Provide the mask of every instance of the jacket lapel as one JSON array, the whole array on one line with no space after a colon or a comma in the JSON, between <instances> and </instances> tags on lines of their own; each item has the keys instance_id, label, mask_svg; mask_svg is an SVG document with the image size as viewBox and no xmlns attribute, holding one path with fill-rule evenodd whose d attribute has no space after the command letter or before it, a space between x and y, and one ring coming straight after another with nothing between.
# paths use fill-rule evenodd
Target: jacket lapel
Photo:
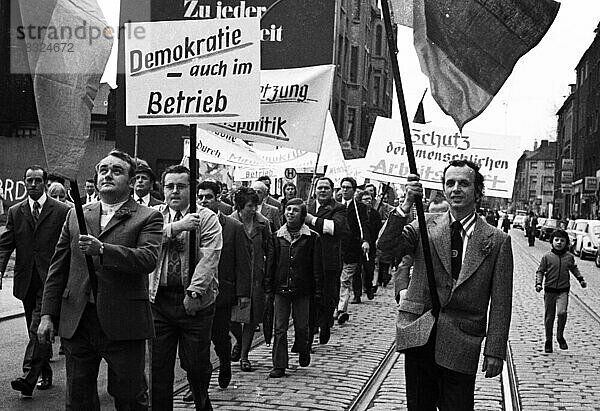
<instances>
[{"instance_id":1,"label":"jacket lapel","mask_svg":"<svg viewBox=\"0 0 600 411\"><path fill-rule=\"evenodd\" d=\"M489 249L486 253L483 249L487 248L493 234L493 231L489 225L480 217L477 218L472 236L469 240L467 245L466 254L463 261L460 274L456 284L456 287L465 282L469 277L473 275L486 256Z\"/></svg>"},{"instance_id":2,"label":"jacket lapel","mask_svg":"<svg viewBox=\"0 0 600 411\"><path fill-rule=\"evenodd\" d=\"M53 200L48 196L45 203L43 208L42 209L36 225L36 229L43 221L52 211L54 207Z\"/></svg>"},{"instance_id":3,"label":"jacket lapel","mask_svg":"<svg viewBox=\"0 0 600 411\"><path fill-rule=\"evenodd\" d=\"M131 198L122 205L113 216L104 229L99 233L98 238L102 237L116 226L122 222L131 217L121 218L117 218L117 213L122 210L128 209L132 213L136 212L138 208L138 203Z\"/></svg>"},{"instance_id":4,"label":"jacket lapel","mask_svg":"<svg viewBox=\"0 0 600 411\"><path fill-rule=\"evenodd\" d=\"M101 204L98 200L98 202L91 203L86 207L84 209L84 216L89 234L97 238L98 238L100 231L100 222Z\"/></svg>"},{"instance_id":5,"label":"jacket lapel","mask_svg":"<svg viewBox=\"0 0 600 411\"><path fill-rule=\"evenodd\" d=\"M429 229L431 238L435 249L448 275L451 275L451 259L450 246L448 242L450 238L450 233L449 216L447 212L439 217L434 219L431 224Z\"/></svg>"},{"instance_id":6,"label":"jacket lapel","mask_svg":"<svg viewBox=\"0 0 600 411\"><path fill-rule=\"evenodd\" d=\"M21 204L20 209L23 214L33 230L35 230L35 225L32 214L31 215L31 210L29 206L28 198L26 198Z\"/></svg>"}]
</instances>

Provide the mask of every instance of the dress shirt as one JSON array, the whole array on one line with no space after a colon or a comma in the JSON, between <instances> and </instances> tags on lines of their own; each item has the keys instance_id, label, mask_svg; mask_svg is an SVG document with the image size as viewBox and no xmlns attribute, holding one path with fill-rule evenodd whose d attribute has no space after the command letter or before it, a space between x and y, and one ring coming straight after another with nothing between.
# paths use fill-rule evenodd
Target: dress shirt
<instances>
[{"instance_id":1,"label":"dress shirt","mask_svg":"<svg viewBox=\"0 0 600 411\"><path fill-rule=\"evenodd\" d=\"M165 229L168 238L173 239L175 236L172 235L172 224L178 211L174 210L169 207L169 219L165 225ZM163 261L161 273L160 278L160 285L165 286L167 285L168 262L168 258L165 258ZM179 211L181 214L181 219L183 219L189 210L189 205L186 209ZM182 254L184 252L180 252L180 259ZM188 243L184 245L188 248Z\"/></svg>"},{"instance_id":2,"label":"dress shirt","mask_svg":"<svg viewBox=\"0 0 600 411\"><path fill-rule=\"evenodd\" d=\"M41 215L41 213L42 209L47 199L47 196L45 192L44 192L38 200L34 200L30 197L28 197L28 202L33 216L33 206L35 201L37 201L39 203L40 207L39 211Z\"/></svg>"},{"instance_id":3,"label":"dress shirt","mask_svg":"<svg viewBox=\"0 0 600 411\"><path fill-rule=\"evenodd\" d=\"M108 204L101 201L101 218L100 225L102 231L112 218L117 210L119 210L121 207L127 200L122 202L114 204Z\"/></svg>"},{"instance_id":4,"label":"dress shirt","mask_svg":"<svg viewBox=\"0 0 600 411\"><path fill-rule=\"evenodd\" d=\"M477 214L474 212L460 220L462 227L461 231L463 243L462 258L463 263L465 258L468 242L473 234L475 226L476 218ZM451 225L455 220L451 213L449 213L449 225Z\"/></svg>"},{"instance_id":5,"label":"dress shirt","mask_svg":"<svg viewBox=\"0 0 600 411\"><path fill-rule=\"evenodd\" d=\"M147 193L145 196L141 197L140 197L136 195L135 201L140 204L144 204L142 205L148 206L150 201L150 193ZM140 198L142 201L142 203L140 203Z\"/></svg>"}]
</instances>

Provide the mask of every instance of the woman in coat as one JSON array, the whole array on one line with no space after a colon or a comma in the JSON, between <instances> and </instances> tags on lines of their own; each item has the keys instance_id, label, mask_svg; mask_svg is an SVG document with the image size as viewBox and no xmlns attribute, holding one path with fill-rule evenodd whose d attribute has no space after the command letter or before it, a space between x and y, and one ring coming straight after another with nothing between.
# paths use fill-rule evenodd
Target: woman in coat
<instances>
[{"instance_id":1,"label":"woman in coat","mask_svg":"<svg viewBox=\"0 0 600 411\"><path fill-rule=\"evenodd\" d=\"M271 231L269 221L256 211L259 200L258 196L253 189L241 186L235 195L234 203L235 210L231 217L241 222L252 243L252 272L247 274L252 277L251 300L249 318L245 319L243 324L236 322L232 322L231 329L236 341L232 351L232 361L240 360L241 371L252 371L252 367L248 357L256 326L263 322L264 309L265 305L264 280L264 275L267 257L272 253Z\"/></svg>"}]
</instances>

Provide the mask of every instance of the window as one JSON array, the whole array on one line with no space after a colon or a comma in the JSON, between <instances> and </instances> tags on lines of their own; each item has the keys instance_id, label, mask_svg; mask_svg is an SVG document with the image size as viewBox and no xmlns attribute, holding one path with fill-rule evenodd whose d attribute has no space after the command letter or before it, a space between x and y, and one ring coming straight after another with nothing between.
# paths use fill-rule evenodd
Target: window
<instances>
[{"instance_id":1,"label":"window","mask_svg":"<svg viewBox=\"0 0 600 411\"><path fill-rule=\"evenodd\" d=\"M348 42L348 38L345 38L344 45L344 52L342 64L343 72L343 78L345 78L347 77L348 69L347 71L348 64L347 66L348 56L348 46L349 48Z\"/></svg>"},{"instance_id":2,"label":"window","mask_svg":"<svg viewBox=\"0 0 600 411\"><path fill-rule=\"evenodd\" d=\"M374 78L373 91L372 101L374 105L379 106L380 100L380 96L381 78L380 74L376 74L373 78Z\"/></svg>"},{"instance_id":3,"label":"window","mask_svg":"<svg viewBox=\"0 0 600 411\"><path fill-rule=\"evenodd\" d=\"M22 138L32 138L37 136L37 128L24 127L20 127L13 130L13 137Z\"/></svg>"},{"instance_id":4,"label":"window","mask_svg":"<svg viewBox=\"0 0 600 411\"><path fill-rule=\"evenodd\" d=\"M552 161L546 161L544 164L545 168L548 169L554 169L554 162Z\"/></svg>"},{"instance_id":5,"label":"window","mask_svg":"<svg viewBox=\"0 0 600 411\"><path fill-rule=\"evenodd\" d=\"M543 196L553 196L553 191L551 190L544 190L543 192Z\"/></svg>"},{"instance_id":6,"label":"window","mask_svg":"<svg viewBox=\"0 0 600 411\"><path fill-rule=\"evenodd\" d=\"M355 141L356 127L356 108L350 107L348 108L347 127L347 136L346 140L353 142Z\"/></svg>"},{"instance_id":7,"label":"window","mask_svg":"<svg viewBox=\"0 0 600 411\"><path fill-rule=\"evenodd\" d=\"M350 79L349 79L351 83L357 83L358 81L358 71L359 51L359 47L357 46L352 46L351 48L350 67Z\"/></svg>"},{"instance_id":8,"label":"window","mask_svg":"<svg viewBox=\"0 0 600 411\"><path fill-rule=\"evenodd\" d=\"M383 26L379 25L376 28L376 35L375 52L375 56L381 56L382 54L382 27Z\"/></svg>"},{"instance_id":9,"label":"window","mask_svg":"<svg viewBox=\"0 0 600 411\"><path fill-rule=\"evenodd\" d=\"M530 165L530 169L537 169L538 167L537 162L531 162Z\"/></svg>"},{"instance_id":10,"label":"window","mask_svg":"<svg viewBox=\"0 0 600 411\"><path fill-rule=\"evenodd\" d=\"M337 62L338 70L343 64L343 60L342 62L343 54L343 37L344 36L340 35L338 37L338 49ZM339 71L338 72L341 76L341 71Z\"/></svg>"}]
</instances>

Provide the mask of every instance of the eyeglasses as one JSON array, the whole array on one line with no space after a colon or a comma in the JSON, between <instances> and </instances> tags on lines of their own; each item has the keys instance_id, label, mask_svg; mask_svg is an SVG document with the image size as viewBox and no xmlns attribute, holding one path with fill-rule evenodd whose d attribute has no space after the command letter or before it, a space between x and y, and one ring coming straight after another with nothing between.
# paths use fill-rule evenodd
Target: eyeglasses
<instances>
[{"instance_id":1,"label":"eyeglasses","mask_svg":"<svg viewBox=\"0 0 600 411\"><path fill-rule=\"evenodd\" d=\"M164 186L164 188L170 191L173 191L176 187L178 191L182 191L188 188L189 186L189 184L178 183L176 184L168 184Z\"/></svg>"},{"instance_id":2,"label":"eyeglasses","mask_svg":"<svg viewBox=\"0 0 600 411\"><path fill-rule=\"evenodd\" d=\"M200 200L205 199L209 200L214 199L214 195L212 194L198 194L197 197Z\"/></svg>"},{"instance_id":3,"label":"eyeglasses","mask_svg":"<svg viewBox=\"0 0 600 411\"><path fill-rule=\"evenodd\" d=\"M353 188L353 186L349 185L344 186L343 184L341 187L341 189L346 190L354 189Z\"/></svg>"}]
</instances>

